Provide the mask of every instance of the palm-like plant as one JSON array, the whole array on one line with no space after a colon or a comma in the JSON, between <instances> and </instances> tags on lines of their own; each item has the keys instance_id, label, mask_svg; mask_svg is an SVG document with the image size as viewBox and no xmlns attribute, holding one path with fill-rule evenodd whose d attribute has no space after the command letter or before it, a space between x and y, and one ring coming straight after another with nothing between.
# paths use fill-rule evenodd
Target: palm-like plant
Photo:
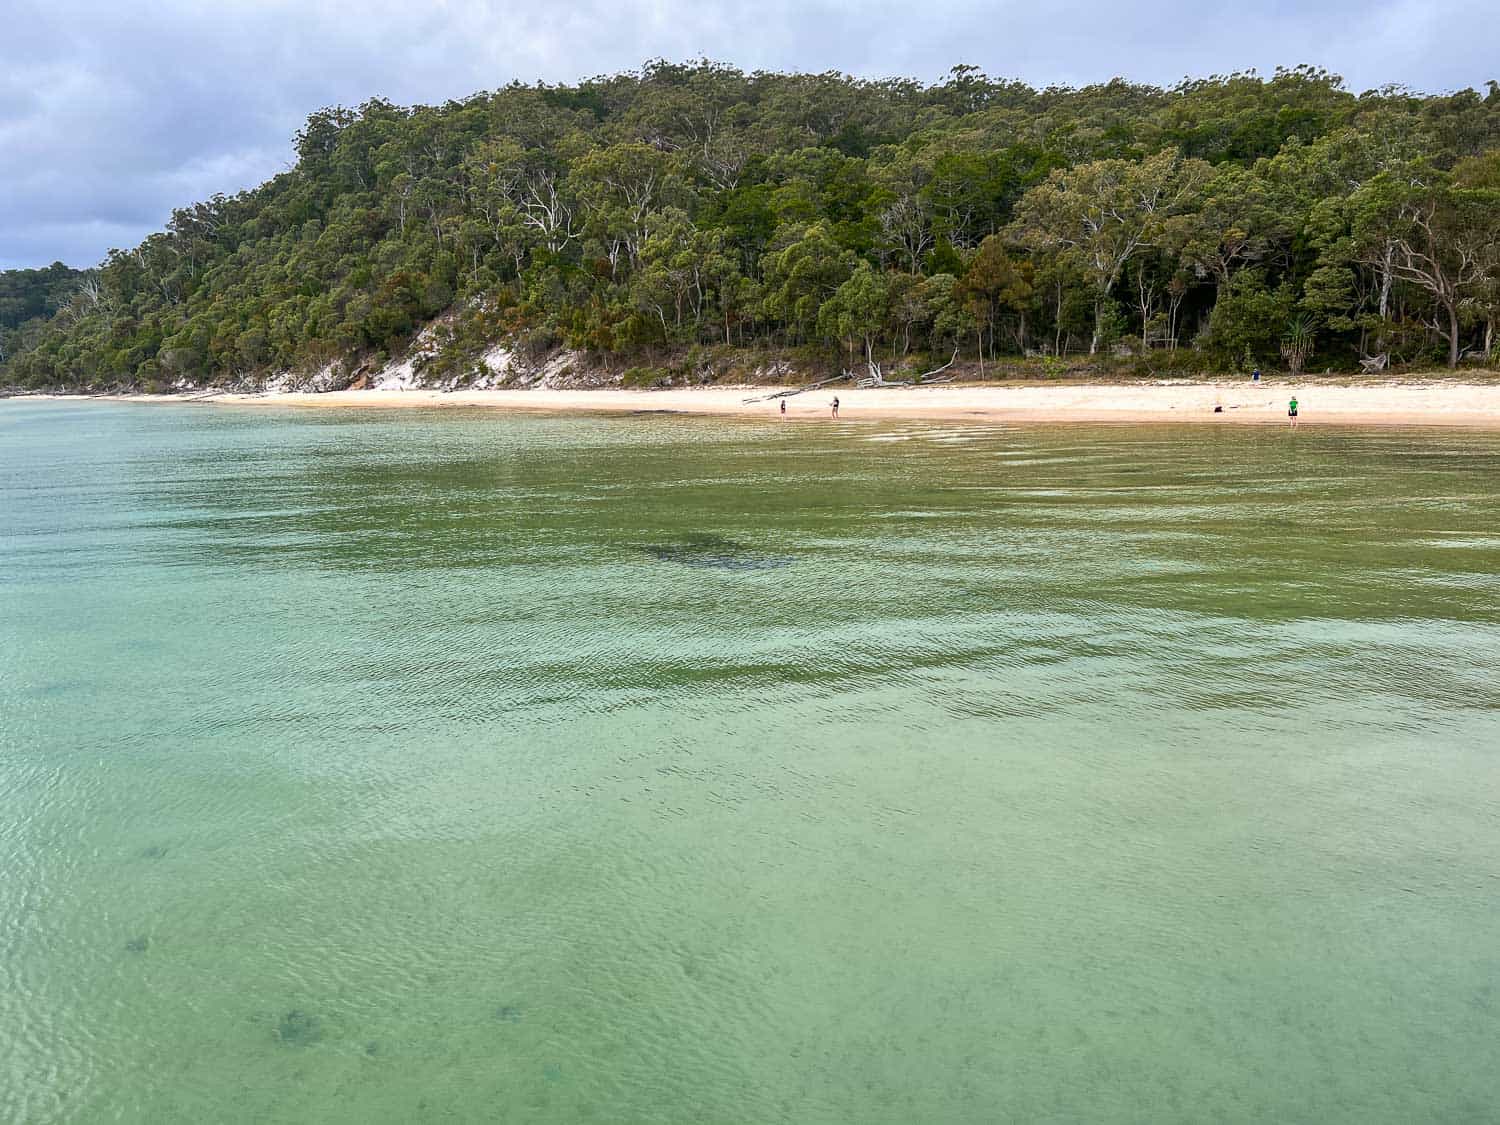
<instances>
[{"instance_id":1,"label":"palm-like plant","mask_svg":"<svg viewBox=\"0 0 1500 1125\"><path fill-rule=\"evenodd\" d=\"M1314 318L1309 314L1304 313L1295 317L1289 322L1280 347L1281 355L1286 362L1290 373L1295 376L1301 373L1307 359L1314 350L1316 331Z\"/></svg>"}]
</instances>

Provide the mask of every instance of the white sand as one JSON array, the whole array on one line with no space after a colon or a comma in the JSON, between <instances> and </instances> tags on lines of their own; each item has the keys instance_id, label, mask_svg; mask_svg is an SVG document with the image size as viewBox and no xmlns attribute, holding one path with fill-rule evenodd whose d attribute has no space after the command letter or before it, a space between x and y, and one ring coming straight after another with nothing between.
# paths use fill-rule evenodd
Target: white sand
<instances>
[{"instance_id":1,"label":"white sand","mask_svg":"<svg viewBox=\"0 0 1500 1125\"><path fill-rule=\"evenodd\" d=\"M1252 385L1245 381L1216 383L955 385L869 390L830 387L786 398L788 420L827 419L831 400L837 393L843 420L964 419L1041 423L1102 422L1287 424L1287 401L1294 393L1300 402L1300 425L1441 425L1500 429L1500 384L1437 381L1343 384L1305 379ZM322 393L208 394L120 396L133 401L184 401L288 407L484 407L515 411L568 412L669 411L703 415L778 416L781 400L746 403L775 389L763 387L712 387L697 389L637 390L365 390Z\"/></svg>"}]
</instances>

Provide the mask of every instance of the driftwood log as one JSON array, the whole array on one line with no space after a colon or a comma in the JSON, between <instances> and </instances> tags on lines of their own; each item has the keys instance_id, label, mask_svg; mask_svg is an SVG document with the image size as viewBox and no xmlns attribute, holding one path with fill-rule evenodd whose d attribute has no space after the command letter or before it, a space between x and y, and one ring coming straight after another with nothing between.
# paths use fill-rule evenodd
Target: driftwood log
<instances>
[{"instance_id":1,"label":"driftwood log","mask_svg":"<svg viewBox=\"0 0 1500 1125\"><path fill-rule=\"evenodd\" d=\"M884 378L880 364L875 361L871 352L867 348L867 376L861 377L846 369L838 375L799 387L744 399L746 404L770 401L780 398L790 397L837 383L848 381L860 389L905 387L917 384L934 385L953 382L954 376L938 379L931 378L955 365L959 348L955 348L948 362L936 368L920 374L909 380L889 380Z\"/></svg>"},{"instance_id":2,"label":"driftwood log","mask_svg":"<svg viewBox=\"0 0 1500 1125\"><path fill-rule=\"evenodd\" d=\"M744 399L743 402L747 404L767 401L794 396L803 393L816 390L829 385L845 381L853 377L846 371L839 375L799 387L783 390L769 394Z\"/></svg>"},{"instance_id":3,"label":"driftwood log","mask_svg":"<svg viewBox=\"0 0 1500 1125\"><path fill-rule=\"evenodd\" d=\"M956 347L948 362L927 372L922 373L909 380L888 380L884 378L881 368L867 348L867 377L858 380L849 370L844 372L845 376L855 380L855 385L861 389L905 387L917 384L933 385L954 381L952 376L942 379L930 378L953 366L959 353Z\"/></svg>"}]
</instances>

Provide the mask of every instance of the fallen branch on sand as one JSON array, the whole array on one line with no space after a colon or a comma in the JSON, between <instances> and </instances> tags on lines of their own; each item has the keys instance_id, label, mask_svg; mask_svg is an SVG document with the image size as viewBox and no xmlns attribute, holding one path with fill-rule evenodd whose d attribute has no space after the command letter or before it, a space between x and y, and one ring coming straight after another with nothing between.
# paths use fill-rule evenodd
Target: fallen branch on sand
<instances>
[{"instance_id":1,"label":"fallen branch on sand","mask_svg":"<svg viewBox=\"0 0 1500 1125\"><path fill-rule=\"evenodd\" d=\"M844 381L853 377L846 371L839 375L799 387L784 390L761 396L747 398L742 401L747 404L774 400L780 398L784 398L819 389L825 386Z\"/></svg>"},{"instance_id":2,"label":"fallen branch on sand","mask_svg":"<svg viewBox=\"0 0 1500 1125\"><path fill-rule=\"evenodd\" d=\"M935 369L917 375L911 380L885 380L880 366L867 351L867 367L869 374L865 379L858 379L847 369L844 373L849 379L856 379L855 386L861 389L906 387L918 384L932 385L953 382L953 377L942 379L932 379L931 377L951 367L956 361L959 349L955 348L952 356L948 362Z\"/></svg>"},{"instance_id":3,"label":"fallen branch on sand","mask_svg":"<svg viewBox=\"0 0 1500 1125\"><path fill-rule=\"evenodd\" d=\"M931 384L936 383L940 384L953 382L956 377L952 376L935 380L930 377L953 366L956 361L959 350L956 346L948 362L935 369L921 374L917 376L917 382Z\"/></svg>"},{"instance_id":4,"label":"fallen branch on sand","mask_svg":"<svg viewBox=\"0 0 1500 1125\"><path fill-rule=\"evenodd\" d=\"M860 389L908 387L916 384L937 385L954 382L954 376L938 379L931 378L952 367L956 361L959 350L956 346L949 361L941 366L917 375L911 380L888 380L884 378L881 367L867 349L867 369L869 374L862 379L846 368L839 375L802 386L742 400L746 404L755 403L790 397L840 382L849 381Z\"/></svg>"}]
</instances>

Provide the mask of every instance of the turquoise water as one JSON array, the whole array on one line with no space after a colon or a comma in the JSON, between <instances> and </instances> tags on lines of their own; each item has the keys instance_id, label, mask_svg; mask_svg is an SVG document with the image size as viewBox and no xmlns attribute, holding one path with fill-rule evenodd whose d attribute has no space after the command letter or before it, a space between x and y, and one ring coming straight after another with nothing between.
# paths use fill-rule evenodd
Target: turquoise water
<instances>
[{"instance_id":1,"label":"turquoise water","mask_svg":"<svg viewBox=\"0 0 1500 1125\"><path fill-rule=\"evenodd\" d=\"M606 418L0 402L0 1121L246 1121L1494 1121L1500 995L1500 435L1329 430L760 424L658 416Z\"/></svg>"}]
</instances>

